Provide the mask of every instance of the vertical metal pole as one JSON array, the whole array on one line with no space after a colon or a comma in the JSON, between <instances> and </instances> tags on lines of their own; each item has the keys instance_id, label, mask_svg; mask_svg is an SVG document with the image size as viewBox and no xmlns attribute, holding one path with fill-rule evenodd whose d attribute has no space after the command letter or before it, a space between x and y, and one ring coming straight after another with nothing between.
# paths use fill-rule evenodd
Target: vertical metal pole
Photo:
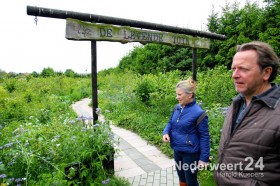
<instances>
[{"instance_id":1,"label":"vertical metal pole","mask_svg":"<svg viewBox=\"0 0 280 186\"><path fill-rule=\"evenodd\" d=\"M97 87L97 48L96 41L91 41L91 65L92 83L92 99L93 117L93 121L95 124L98 119L98 116L96 112L96 110L98 107Z\"/></svg>"},{"instance_id":2,"label":"vertical metal pole","mask_svg":"<svg viewBox=\"0 0 280 186\"><path fill-rule=\"evenodd\" d=\"M91 59L92 65L91 65L92 83L92 91L93 115L93 121L95 124L98 119L98 115L96 112L96 108L98 108L98 103L97 80L97 48L96 41L92 40L91 41L91 53L92 61ZM114 153L115 155L114 147L112 147L111 152L112 153L106 154L105 154L107 159L105 160L104 165L105 168L113 172L114 174Z\"/></svg>"},{"instance_id":3,"label":"vertical metal pole","mask_svg":"<svg viewBox=\"0 0 280 186\"><path fill-rule=\"evenodd\" d=\"M197 48L193 48L193 54L192 58L193 56L192 67L192 76L193 80L197 81Z\"/></svg>"}]
</instances>

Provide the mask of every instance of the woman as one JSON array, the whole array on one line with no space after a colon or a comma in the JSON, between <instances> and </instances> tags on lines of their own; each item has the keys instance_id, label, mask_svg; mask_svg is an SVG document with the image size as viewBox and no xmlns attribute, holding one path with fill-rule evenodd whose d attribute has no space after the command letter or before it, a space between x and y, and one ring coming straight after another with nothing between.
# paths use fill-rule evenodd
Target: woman
<instances>
[{"instance_id":1,"label":"woman","mask_svg":"<svg viewBox=\"0 0 280 186\"><path fill-rule=\"evenodd\" d=\"M174 151L174 157L176 165L176 169L179 177L180 186L198 186L197 175L197 171L193 172L190 170L196 166L201 167L205 167L209 159L210 143L210 139L208 125L208 118L206 115L204 118L204 112L200 106L196 102L195 96L196 86L197 88L195 81L190 78L180 82L176 85L176 98L178 101L180 103L176 105L171 115L170 119L165 128L163 132L163 142L170 142L170 146Z\"/></svg>"}]
</instances>

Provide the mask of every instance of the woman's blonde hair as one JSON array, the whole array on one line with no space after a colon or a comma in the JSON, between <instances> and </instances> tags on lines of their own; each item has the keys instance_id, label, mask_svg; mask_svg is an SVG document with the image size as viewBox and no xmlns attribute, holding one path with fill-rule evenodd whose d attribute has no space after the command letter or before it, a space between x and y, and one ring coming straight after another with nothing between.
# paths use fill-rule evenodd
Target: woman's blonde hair
<instances>
[{"instance_id":1,"label":"woman's blonde hair","mask_svg":"<svg viewBox=\"0 0 280 186\"><path fill-rule=\"evenodd\" d=\"M180 88L180 89L184 90L185 93L193 93L195 95L197 87L197 86L196 82L190 77L186 80L180 81L176 86L176 88Z\"/></svg>"}]
</instances>

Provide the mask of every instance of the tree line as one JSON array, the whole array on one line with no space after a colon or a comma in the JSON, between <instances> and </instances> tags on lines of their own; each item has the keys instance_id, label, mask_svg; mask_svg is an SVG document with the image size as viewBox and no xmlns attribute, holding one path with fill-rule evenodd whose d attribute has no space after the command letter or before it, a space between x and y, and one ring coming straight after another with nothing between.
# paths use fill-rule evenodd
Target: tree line
<instances>
[{"instance_id":1,"label":"tree line","mask_svg":"<svg viewBox=\"0 0 280 186\"><path fill-rule=\"evenodd\" d=\"M211 15L208 16L207 31L212 32L226 36L226 40L222 41L215 40L211 40L210 50L198 50L197 59L198 67L202 70L212 69L217 66L225 66L230 69L232 57L235 53L236 45L255 40L263 41L269 43L275 50L279 57L280 54L280 47L279 43L280 33L280 0L263 0L264 7L262 7L256 2L252 3L248 1L241 9L239 3L235 2L231 4L228 1L222 9L221 17L213 8ZM127 55L123 57L120 61L118 68L122 70L127 69L134 71L141 74L145 74L163 72L163 73L178 70L185 72L192 69L192 49L159 44L148 44L136 47Z\"/></svg>"},{"instance_id":2,"label":"tree line","mask_svg":"<svg viewBox=\"0 0 280 186\"><path fill-rule=\"evenodd\" d=\"M10 78L33 77L37 78L42 77L44 78L51 77L63 76L75 78L82 77L90 77L90 75L89 73L83 74L77 73L73 70L72 69L68 69L63 72L62 71L56 72L53 68L49 67L46 67L40 72L33 71L32 73L22 73L8 72L8 73L3 70L0 69L0 83L4 81L5 78Z\"/></svg>"}]
</instances>

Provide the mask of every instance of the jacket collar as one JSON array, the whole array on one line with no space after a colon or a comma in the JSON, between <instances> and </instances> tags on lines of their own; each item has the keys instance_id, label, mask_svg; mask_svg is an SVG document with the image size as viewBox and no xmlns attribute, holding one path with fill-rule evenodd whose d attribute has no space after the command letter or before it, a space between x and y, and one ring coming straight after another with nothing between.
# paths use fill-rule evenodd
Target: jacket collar
<instances>
[{"instance_id":1,"label":"jacket collar","mask_svg":"<svg viewBox=\"0 0 280 186\"><path fill-rule=\"evenodd\" d=\"M189 107L195 104L196 104L196 99L195 98L184 107ZM182 107L182 106L181 105L181 107Z\"/></svg>"},{"instance_id":2,"label":"jacket collar","mask_svg":"<svg viewBox=\"0 0 280 186\"><path fill-rule=\"evenodd\" d=\"M253 95L252 101L257 101L257 100L261 101L265 104L270 108L271 108L275 109L279 103L280 101L280 89L279 85L272 83L272 88L261 94L254 96ZM244 96L241 94L240 94L232 100L235 102L238 102L244 100Z\"/></svg>"},{"instance_id":3,"label":"jacket collar","mask_svg":"<svg viewBox=\"0 0 280 186\"><path fill-rule=\"evenodd\" d=\"M257 100L261 100L262 101L269 107L275 109L280 100L280 87L278 85L274 84L272 87L272 88L265 92L263 96L260 95L259 98L257 95L256 98Z\"/></svg>"}]
</instances>

